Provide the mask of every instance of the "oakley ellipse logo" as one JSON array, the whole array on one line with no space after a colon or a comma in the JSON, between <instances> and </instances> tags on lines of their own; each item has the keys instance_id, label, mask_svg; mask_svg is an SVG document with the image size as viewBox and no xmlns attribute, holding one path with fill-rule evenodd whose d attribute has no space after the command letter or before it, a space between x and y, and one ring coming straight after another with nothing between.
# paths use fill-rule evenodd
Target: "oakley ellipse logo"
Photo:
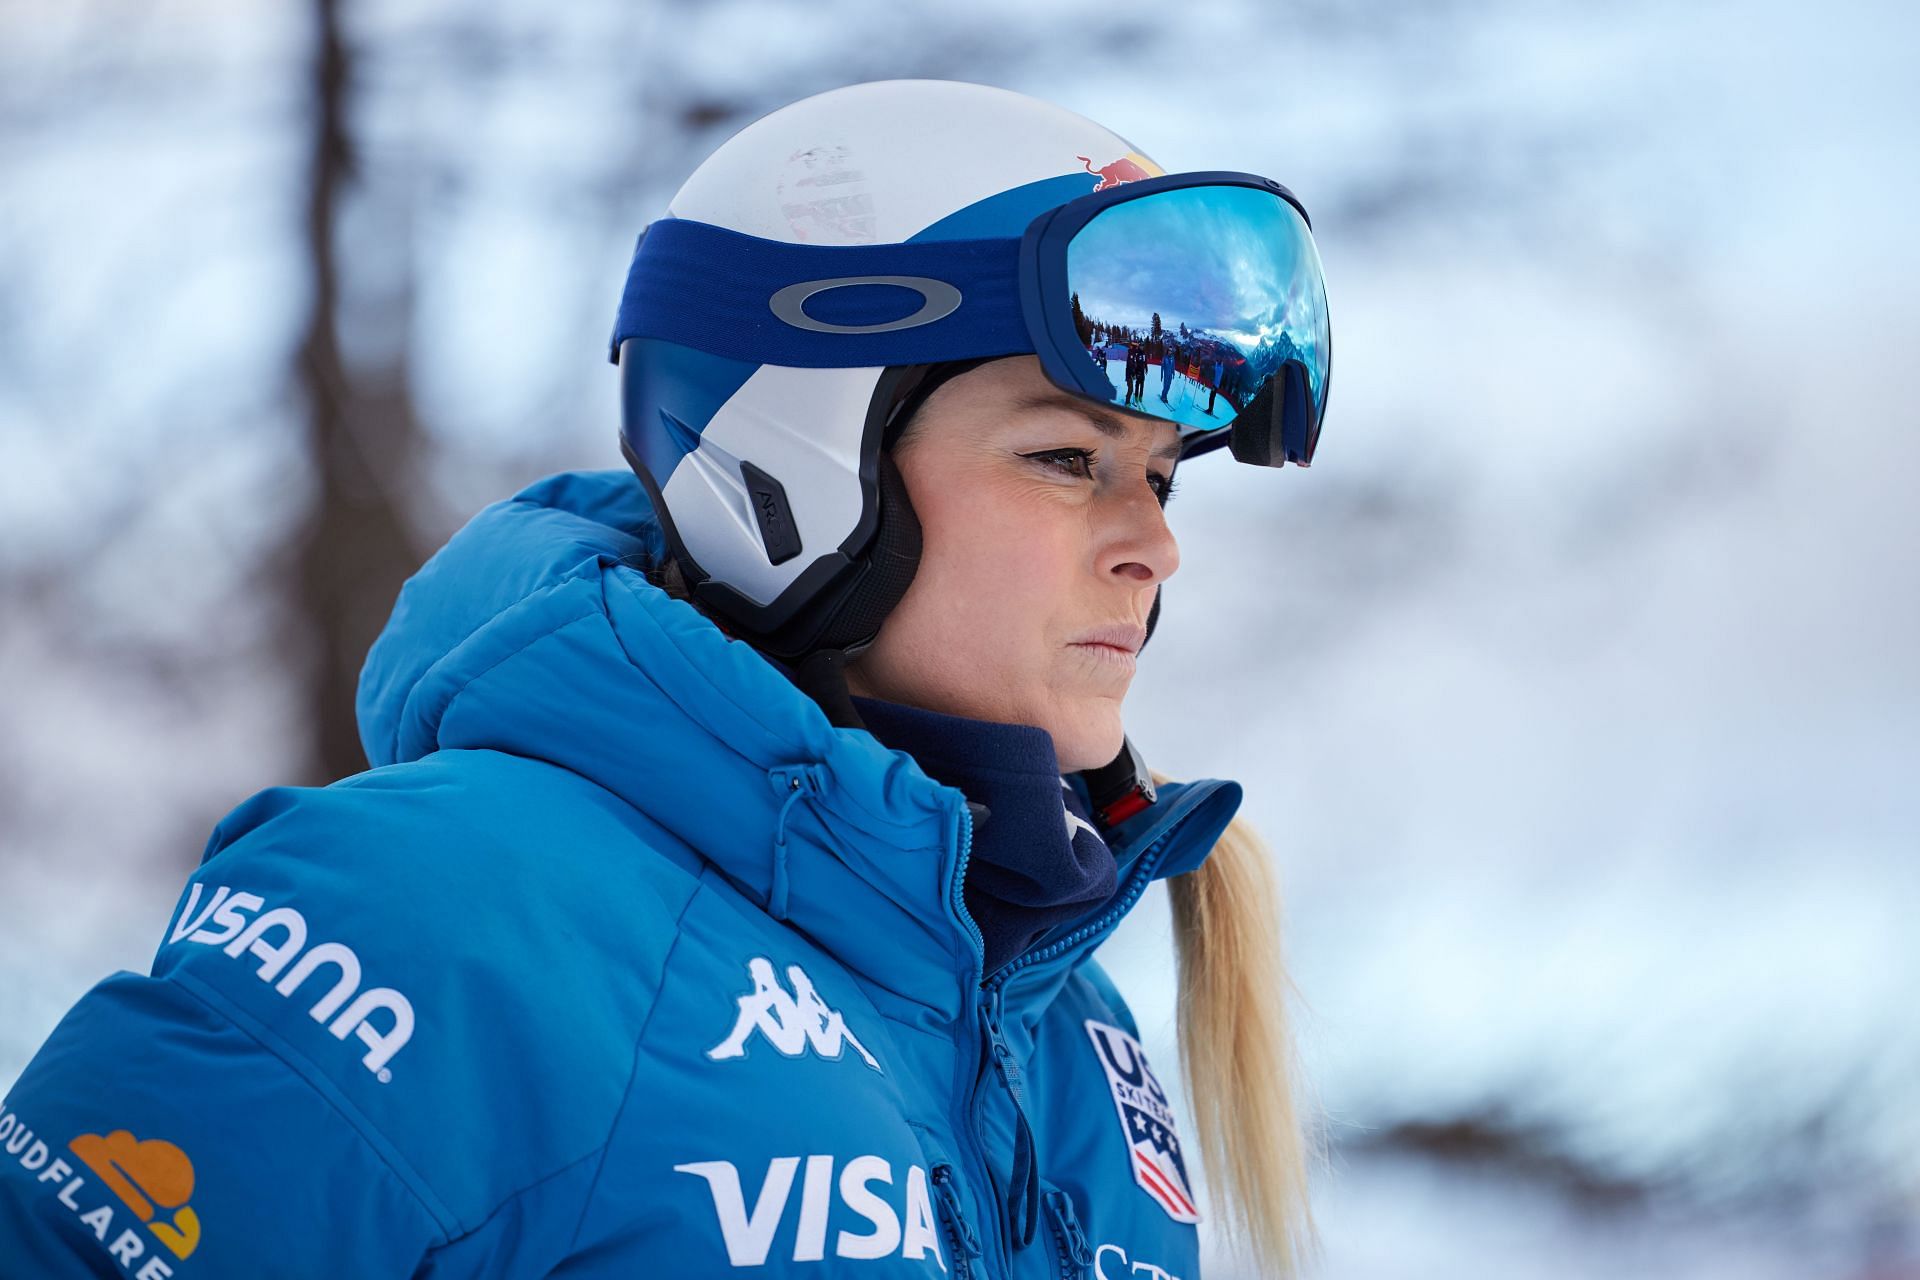
<instances>
[{"instance_id":1,"label":"oakley ellipse logo","mask_svg":"<svg viewBox=\"0 0 1920 1280\"><path fill-rule=\"evenodd\" d=\"M897 331L930 324L951 314L961 305L962 295L958 289L943 281L919 276L855 276L800 282L780 289L769 300L770 308L779 319L790 326L814 332L851 335ZM868 325L844 325L820 321L806 314L803 306L814 296L834 289L870 285L891 286L910 290L921 295L923 302L918 310L900 319Z\"/></svg>"}]
</instances>

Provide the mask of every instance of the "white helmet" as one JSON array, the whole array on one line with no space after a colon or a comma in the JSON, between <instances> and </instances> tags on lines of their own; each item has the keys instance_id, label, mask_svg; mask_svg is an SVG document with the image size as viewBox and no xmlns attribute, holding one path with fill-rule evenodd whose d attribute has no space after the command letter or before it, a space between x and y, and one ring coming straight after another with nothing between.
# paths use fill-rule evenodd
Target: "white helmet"
<instances>
[{"instance_id":1,"label":"white helmet","mask_svg":"<svg viewBox=\"0 0 1920 1280\"><path fill-rule=\"evenodd\" d=\"M841 659L867 646L908 586L919 558L919 527L886 450L890 434L939 380L982 360L1032 352L1059 387L1100 401L1118 398L1102 357L1146 299L1115 298L1093 270L1070 267L1069 246L1098 243L1084 261L1123 262L1132 251L1178 269L1152 306L1213 326L1194 331L1239 366L1227 379L1201 371L1197 348L1185 373L1206 399L1206 409L1138 408L1179 422L1187 454L1230 443L1239 458L1270 464L1309 461L1324 403L1329 345L1318 259L1300 202L1275 182L1243 173L1169 176L1122 137L1068 110L1006 90L950 81L886 81L832 90L778 110L741 130L706 159L639 239L611 345L622 374L622 449L647 490L696 601L716 620L781 660ZM1261 308L1214 316L1199 295L1256 294ZM1100 303L1097 321L1081 309L1081 280ZM1224 424L1208 391L1228 397ZM1231 263L1206 245L1234 243Z\"/></svg>"}]
</instances>

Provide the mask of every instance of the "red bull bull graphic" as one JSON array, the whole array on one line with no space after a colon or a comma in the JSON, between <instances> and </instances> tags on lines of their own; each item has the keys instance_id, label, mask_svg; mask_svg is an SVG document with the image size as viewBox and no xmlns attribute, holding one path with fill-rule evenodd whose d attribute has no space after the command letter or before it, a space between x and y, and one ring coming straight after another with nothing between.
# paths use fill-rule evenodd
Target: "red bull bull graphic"
<instances>
[{"instance_id":1,"label":"red bull bull graphic","mask_svg":"<svg viewBox=\"0 0 1920 1280\"><path fill-rule=\"evenodd\" d=\"M1130 182L1161 176L1164 171L1151 160L1137 152L1131 152L1098 168L1092 164L1091 157L1082 155L1076 156L1085 166L1089 173L1096 176L1101 180L1092 190L1101 191Z\"/></svg>"}]
</instances>

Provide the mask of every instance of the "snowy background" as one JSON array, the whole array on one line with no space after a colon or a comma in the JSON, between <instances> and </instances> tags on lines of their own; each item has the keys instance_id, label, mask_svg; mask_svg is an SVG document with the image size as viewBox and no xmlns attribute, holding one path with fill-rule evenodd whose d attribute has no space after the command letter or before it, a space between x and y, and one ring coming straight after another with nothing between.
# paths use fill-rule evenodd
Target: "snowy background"
<instances>
[{"instance_id":1,"label":"snowy background","mask_svg":"<svg viewBox=\"0 0 1920 1280\"><path fill-rule=\"evenodd\" d=\"M214 820L257 788L341 773L339 681L405 567L341 582L342 527L415 564L481 505L560 467L617 466L615 381L603 345L634 235L705 152L765 109L844 82L908 74L982 80L1046 97L1107 123L1171 169L1254 169L1288 183L1313 213L1336 335L1328 430L1311 471L1257 472L1216 455L1183 472L1172 512L1184 559L1132 700L1133 736L1163 771L1240 778L1280 866L1306 1055L1335 1149L1317 1193L1327 1278L1657 1276L1876 1280L1920 1275L1920 572L1916 411L1916 10L1900 4L1394 3L1107 5L643 2L485 8L416 1L344 5L338 149L318 143L321 8L186 0L163 7L94 2L0 8L0 1090L95 978L144 967ZM1166 1070L1174 1061L1164 902L1152 897L1104 952Z\"/></svg>"}]
</instances>

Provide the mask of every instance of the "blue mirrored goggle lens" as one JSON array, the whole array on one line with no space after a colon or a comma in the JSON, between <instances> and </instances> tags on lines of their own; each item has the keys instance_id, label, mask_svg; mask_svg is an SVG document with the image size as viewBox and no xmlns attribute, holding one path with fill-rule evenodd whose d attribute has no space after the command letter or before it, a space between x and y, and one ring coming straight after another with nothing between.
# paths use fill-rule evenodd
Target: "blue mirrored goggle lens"
<instances>
[{"instance_id":1,"label":"blue mirrored goggle lens","mask_svg":"<svg viewBox=\"0 0 1920 1280\"><path fill-rule=\"evenodd\" d=\"M1117 402L1193 431L1223 428L1256 399L1289 361L1297 361L1304 372L1316 424L1324 409L1331 342L1320 260L1300 211L1278 194L1252 187L1216 185L1179 188L1123 201L1093 216L1066 246L1067 276L1074 325L1090 358L1105 376Z\"/></svg>"}]
</instances>

